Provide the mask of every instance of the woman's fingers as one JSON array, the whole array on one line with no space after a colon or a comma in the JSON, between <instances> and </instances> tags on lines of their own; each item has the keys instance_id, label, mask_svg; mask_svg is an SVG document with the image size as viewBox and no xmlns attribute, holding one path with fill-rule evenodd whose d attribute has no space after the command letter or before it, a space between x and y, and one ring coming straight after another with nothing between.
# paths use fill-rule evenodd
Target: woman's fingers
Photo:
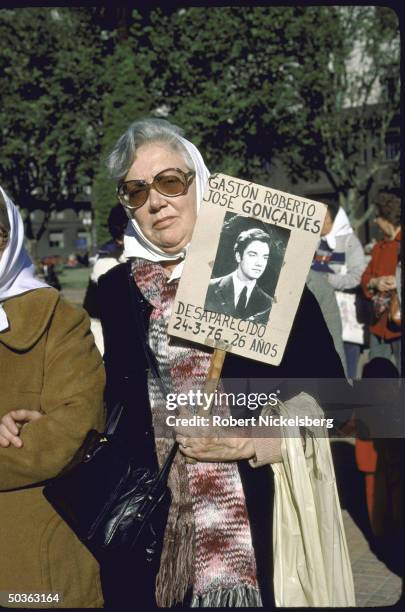
<instances>
[{"instance_id":1,"label":"woman's fingers","mask_svg":"<svg viewBox=\"0 0 405 612\"><path fill-rule=\"evenodd\" d=\"M9 440L4 437L1 434L0 436L0 448L5 448L9 446L10 444Z\"/></svg>"},{"instance_id":2,"label":"woman's fingers","mask_svg":"<svg viewBox=\"0 0 405 612\"><path fill-rule=\"evenodd\" d=\"M5 414L0 421L1 425L8 429L10 433L14 435L18 435L19 433L19 428L10 413Z\"/></svg>"},{"instance_id":3,"label":"woman's fingers","mask_svg":"<svg viewBox=\"0 0 405 612\"><path fill-rule=\"evenodd\" d=\"M387 291L395 288L396 286L396 280L394 276L390 275L391 276L382 276L377 278L376 281L375 286L378 291Z\"/></svg>"},{"instance_id":4,"label":"woman's fingers","mask_svg":"<svg viewBox=\"0 0 405 612\"><path fill-rule=\"evenodd\" d=\"M5 415L0 420L0 446L6 448L10 446L10 444L18 448L22 447L23 443L19 435L24 424L38 419L43 415L39 411L33 410L20 409L11 411Z\"/></svg>"},{"instance_id":5,"label":"woman's fingers","mask_svg":"<svg viewBox=\"0 0 405 612\"><path fill-rule=\"evenodd\" d=\"M222 438L216 437L210 438L206 437L194 438L186 438L182 435L175 437L180 444L180 451L187 457L195 459L199 461L216 462L236 461L237 460L251 458L254 454L254 446L252 441L248 438L232 438L226 437Z\"/></svg>"},{"instance_id":6,"label":"woman's fingers","mask_svg":"<svg viewBox=\"0 0 405 612\"><path fill-rule=\"evenodd\" d=\"M29 422L34 421L42 417L43 414L35 410L20 409L16 410L10 411L9 415L16 421L24 421Z\"/></svg>"},{"instance_id":7,"label":"woman's fingers","mask_svg":"<svg viewBox=\"0 0 405 612\"><path fill-rule=\"evenodd\" d=\"M7 447L11 444L16 447L19 448L23 446L22 440L17 436L10 432L10 431L2 422L0 425L0 446Z\"/></svg>"}]
</instances>

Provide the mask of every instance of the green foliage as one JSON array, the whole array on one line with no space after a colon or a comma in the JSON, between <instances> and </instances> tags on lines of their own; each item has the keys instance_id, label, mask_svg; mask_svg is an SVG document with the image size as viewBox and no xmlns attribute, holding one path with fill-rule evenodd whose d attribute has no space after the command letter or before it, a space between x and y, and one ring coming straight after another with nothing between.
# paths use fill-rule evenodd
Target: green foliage
<instances>
[{"instance_id":1,"label":"green foliage","mask_svg":"<svg viewBox=\"0 0 405 612\"><path fill-rule=\"evenodd\" d=\"M116 46L114 52L106 58L104 66L104 84L105 94L103 108L103 122L104 130L101 142L101 156L93 186L92 198L95 214L98 240L98 244L110 238L106 223L110 209L116 203L115 184L113 180L108 177L105 165L106 158L111 151L117 140L126 129L130 123L142 117L149 115L154 102L148 87L148 82L151 74L150 55L147 49L141 47L140 42L142 31L140 24L140 16L135 12L130 41L125 40Z\"/></svg>"},{"instance_id":2,"label":"green foliage","mask_svg":"<svg viewBox=\"0 0 405 612\"><path fill-rule=\"evenodd\" d=\"M14 195L21 206L28 211L42 202L49 216L50 210L67 201L84 198L93 181L95 160L98 154L100 127L100 103L103 93L100 83L102 71L102 43L94 25L92 12L81 9L64 9L31 8L0 11L0 38L3 44L0 59L1 86L0 91L0 178L2 183Z\"/></svg>"},{"instance_id":3,"label":"green foliage","mask_svg":"<svg viewBox=\"0 0 405 612\"><path fill-rule=\"evenodd\" d=\"M314 179L323 173L352 218L360 218L360 206L386 162L383 156L386 138L399 111L399 38L397 17L389 8L370 6L313 6L243 7L206 7L138 9L52 8L0 9L0 72L2 76L0 94L0 180L27 211L40 204L49 211L63 202L86 199L91 191L100 243L109 237L104 223L116 199L114 181L107 177L105 159L119 137L133 120L147 116L165 116L185 129L186 136L200 147L209 169L264 183L271 183L271 162L276 158L282 161L293 181L299 178ZM375 150L367 165L363 164L364 152Z\"/></svg>"},{"instance_id":4,"label":"green foliage","mask_svg":"<svg viewBox=\"0 0 405 612\"><path fill-rule=\"evenodd\" d=\"M393 11L382 7L337 6L324 8L312 7L303 9L302 17L295 24L298 39L302 41L299 63L295 68L290 93L294 115L280 127L284 143L278 154L293 176L306 179L325 174L356 227L366 220L362 215L364 201L381 170L388 167L385 157L385 142L399 112L399 36L397 19ZM307 27L312 21L313 27Z\"/></svg>"},{"instance_id":5,"label":"green foliage","mask_svg":"<svg viewBox=\"0 0 405 612\"><path fill-rule=\"evenodd\" d=\"M281 103L282 84L276 77L287 41L284 34L284 26L293 13L291 8L272 8L223 7L207 9L198 8L180 9L169 15L158 9L151 13L149 26L146 30L149 45L156 58L151 62L155 70L152 86L156 100L169 109L168 118L182 126L191 140L202 149L210 169L262 181L266 174L262 160L269 160L277 142L277 132L274 120Z\"/></svg>"}]
</instances>

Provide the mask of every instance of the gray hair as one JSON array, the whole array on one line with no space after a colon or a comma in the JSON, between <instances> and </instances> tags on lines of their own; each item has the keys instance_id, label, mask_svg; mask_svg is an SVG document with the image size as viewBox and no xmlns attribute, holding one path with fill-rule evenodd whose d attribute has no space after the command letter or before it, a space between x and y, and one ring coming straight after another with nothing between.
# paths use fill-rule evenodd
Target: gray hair
<instances>
[{"instance_id":1,"label":"gray hair","mask_svg":"<svg viewBox=\"0 0 405 612\"><path fill-rule=\"evenodd\" d=\"M119 139L107 159L106 163L110 176L119 182L126 176L135 159L138 148L143 144L159 142L166 143L175 151L182 155L189 170L194 170L194 165L188 152L179 140L178 136L183 136L184 132L181 128L163 119L157 118L150 118L133 122Z\"/></svg>"}]
</instances>

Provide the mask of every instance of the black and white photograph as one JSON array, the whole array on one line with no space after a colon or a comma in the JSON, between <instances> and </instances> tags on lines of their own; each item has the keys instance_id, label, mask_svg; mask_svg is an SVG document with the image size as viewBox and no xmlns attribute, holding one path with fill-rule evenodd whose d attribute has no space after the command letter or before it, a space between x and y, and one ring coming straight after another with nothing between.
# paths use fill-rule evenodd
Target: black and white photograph
<instances>
[{"instance_id":1,"label":"black and white photograph","mask_svg":"<svg viewBox=\"0 0 405 612\"><path fill-rule=\"evenodd\" d=\"M207 292L204 308L210 311L227 314L240 319L266 325L268 321L273 303L275 290L283 258L290 234L289 230L231 213L227 213L221 234L211 279Z\"/></svg>"}]
</instances>

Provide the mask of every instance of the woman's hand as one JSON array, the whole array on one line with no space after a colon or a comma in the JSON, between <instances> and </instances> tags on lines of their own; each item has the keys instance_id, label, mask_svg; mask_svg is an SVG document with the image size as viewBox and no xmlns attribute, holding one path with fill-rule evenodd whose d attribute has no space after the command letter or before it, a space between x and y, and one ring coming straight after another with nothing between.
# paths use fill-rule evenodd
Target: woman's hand
<instances>
[{"instance_id":1,"label":"woman's hand","mask_svg":"<svg viewBox=\"0 0 405 612\"><path fill-rule=\"evenodd\" d=\"M198 461L213 462L220 462L233 461L252 458L255 454L253 442L250 438L238 437L233 438L224 436L222 437L187 437L181 434L177 434L176 439L179 443L182 454Z\"/></svg>"},{"instance_id":2,"label":"woman's hand","mask_svg":"<svg viewBox=\"0 0 405 612\"><path fill-rule=\"evenodd\" d=\"M3 416L0 420L0 447L6 448L10 446L10 444L18 448L23 447L23 442L19 436L22 428L25 424L38 419L44 415L38 411L21 409L17 410L11 411Z\"/></svg>"},{"instance_id":3,"label":"woman's hand","mask_svg":"<svg viewBox=\"0 0 405 612\"><path fill-rule=\"evenodd\" d=\"M375 289L378 291L388 291L396 288L396 281L395 276L391 275L387 275L389 276L384 276L378 277L371 279L369 284L370 288Z\"/></svg>"}]
</instances>

